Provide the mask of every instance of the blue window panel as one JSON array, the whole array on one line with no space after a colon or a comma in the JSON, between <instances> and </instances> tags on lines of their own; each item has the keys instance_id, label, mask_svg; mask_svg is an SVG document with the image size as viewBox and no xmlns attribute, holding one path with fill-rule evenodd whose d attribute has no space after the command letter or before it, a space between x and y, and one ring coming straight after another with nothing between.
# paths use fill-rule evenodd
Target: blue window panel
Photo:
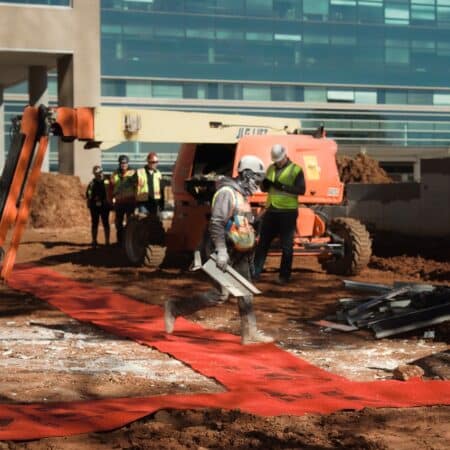
<instances>
[{"instance_id":1,"label":"blue window panel","mask_svg":"<svg viewBox=\"0 0 450 450\"><path fill-rule=\"evenodd\" d=\"M450 93L434 93L433 96L433 104L436 105L450 105Z\"/></svg>"},{"instance_id":2,"label":"blue window panel","mask_svg":"<svg viewBox=\"0 0 450 450\"><path fill-rule=\"evenodd\" d=\"M273 0L246 0L246 10L248 15L256 17L263 16L272 16L273 12Z\"/></svg>"},{"instance_id":3,"label":"blue window panel","mask_svg":"<svg viewBox=\"0 0 450 450\"><path fill-rule=\"evenodd\" d=\"M302 2L297 0L273 0L273 8L274 16L278 18L287 19L292 19L292 20L301 18L302 13L301 6Z\"/></svg>"},{"instance_id":4,"label":"blue window panel","mask_svg":"<svg viewBox=\"0 0 450 450\"><path fill-rule=\"evenodd\" d=\"M126 84L125 80L109 79L102 79L101 86L101 96L124 97L126 94Z\"/></svg>"},{"instance_id":5,"label":"blue window panel","mask_svg":"<svg viewBox=\"0 0 450 450\"><path fill-rule=\"evenodd\" d=\"M242 92L242 85L238 84L219 84L218 89L218 98L222 99L231 100L241 100L243 95Z\"/></svg>"},{"instance_id":6,"label":"blue window panel","mask_svg":"<svg viewBox=\"0 0 450 450\"><path fill-rule=\"evenodd\" d=\"M384 11L382 2L377 3L370 1L358 1L358 15L360 23L380 23L384 21Z\"/></svg>"},{"instance_id":7,"label":"blue window panel","mask_svg":"<svg viewBox=\"0 0 450 450\"><path fill-rule=\"evenodd\" d=\"M128 97L136 97L143 98L152 96L152 87L150 82L145 80L126 80L125 95Z\"/></svg>"},{"instance_id":8,"label":"blue window panel","mask_svg":"<svg viewBox=\"0 0 450 450\"><path fill-rule=\"evenodd\" d=\"M304 18L312 20L318 20L323 21L327 19L329 14L329 0L303 0L303 14Z\"/></svg>"},{"instance_id":9,"label":"blue window panel","mask_svg":"<svg viewBox=\"0 0 450 450\"><path fill-rule=\"evenodd\" d=\"M329 14L330 20L343 21L347 22L350 21L355 21L357 15L356 0L330 0Z\"/></svg>"},{"instance_id":10,"label":"blue window panel","mask_svg":"<svg viewBox=\"0 0 450 450\"><path fill-rule=\"evenodd\" d=\"M288 101L292 102L299 101L303 101L303 88L296 86L270 86L271 94L271 101Z\"/></svg>"},{"instance_id":11,"label":"blue window panel","mask_svg":"<svg viewBox=\"0 0 450 450\"><path fill-rule=\"evenodd\" d=\"M177 98L183 98L183 88L182 83L178 83L162 82L156 81L152 83L152 97Z\"/></svg>"},{"instance_id":12,"label":"blue window panel","mask_svg":"<svg viewBox=\"0 0 450 450\"><path fill-rule=\"evenodd\" d=\"M434 5L433 6L425 5L416 5L412 4L411 7L411 24L427 24L436 20L436 13Z\"/></svg>"},{"instance_id":13,"label":"blue window panel","mask_svg":"<svg viewBox=\"0 0 450 450\"><path fill-rule=\"evenodd\" d=\"M256 85L243 85L242 90L242 95L244 100L251 101L271 101L271 94L270 87L266 86Z\"/></svg>"},{"instance_id":14,"label":"blue window panel","mask_svg":"<svg viewBox=\"0 0 450 450\"><path fill-rule=\"evenodd\" d=\"M433 96L431 92L409 91L408 94L408 103L411 104L425 105L429 105L433 104Z\"/></svg>"},{"instance_id":15,"label":"blue window panel","mask_svg":"<svg viewBox=\"0 0 450 450\"><path fill-rule=\"evenodd\" d=\"M361 90L355 90L355 103L364 104L377 104L377 92L374 90L363 91Z\"/></svg>"},{"instance_id":16,"label":"blue window panel","mask_svg":"<svg viewBox=\"0 0 450 450\"><path fill-rule=\"evenodd\" d=\"M217 14L232 15L237 15L239 16L244 14L245 8L245 0L216 0L216 6L215 10Z\"/></svg>"},{"instance_id":17,"label":"blue window panel","mask_svg":"<svg viewBox=\"0 0 450 450\"><path fill-rule=\"evenodd\" d=\"M327 92L326 88L317 87L305 87L304 90L304 101L307 102L326 102L327 100Z\"/></svg>"},{"instance_id":18,"label":"blue window panel","mask_svg":"<svg viewBox=\"0 0 450 450\"><path fill-rule=\"evenodd\" d=\"M395 24L408 25L410 17L409 6L408 4L386 2L385 11L385 23L390 24Z\"/></svg>"}]
</instances>

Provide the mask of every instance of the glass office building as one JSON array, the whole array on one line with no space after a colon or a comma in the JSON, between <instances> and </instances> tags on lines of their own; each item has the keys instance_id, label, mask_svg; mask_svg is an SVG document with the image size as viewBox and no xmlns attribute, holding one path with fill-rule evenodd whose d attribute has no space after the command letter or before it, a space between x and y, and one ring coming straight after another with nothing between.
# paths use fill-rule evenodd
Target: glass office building
<instances>
[{"instance_id":1,"label":"glass office building","mask_svg":"<svg viewBox=\"0 0 450 450\"><path fill-rule=\"evenodd\" d=\"M433 151L450 147L450 0L101 0L102 104L298 117L304 130L311 131L323 122L329 135L337 140L342 151L383 148L394 155L402 149L414 148ZM22 2L61 5L71 2L48 0ZM138 146L128 151L146 152L148 146ZM166 155L168 164L174 155Z\"/></svg>"}]
</instances>

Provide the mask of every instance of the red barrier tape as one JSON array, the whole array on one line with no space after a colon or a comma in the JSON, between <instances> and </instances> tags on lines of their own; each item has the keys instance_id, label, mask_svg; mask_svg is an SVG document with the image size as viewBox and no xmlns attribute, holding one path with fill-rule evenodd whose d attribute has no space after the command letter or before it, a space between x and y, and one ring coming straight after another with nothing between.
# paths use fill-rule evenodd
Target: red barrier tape
<instances>
[{"instance_id":1,"label":"red barrier tape","mask_svg":"<svg viewBox=\"0 0 450 450\"><path fill-rule=\"evenodd\" d=\"M128 398L62 403L18 405L1 405L0 410L0 440L19 440L111 430L143 417L159 409L168 408L186 409L212 407L228 409L239 409L245 412L268 416L287 414L300 415L307 413L329 413L344 409L358 410L367 407L406 407L445 404L450 404L450 382L411 380L407 382L394 381L354 382L327 372L306 362L271 344L241 346L238 337L217 331L207 330L182 318L177 319L175 335L168 335L164 332L162 312L160 307L139 302L105 289L101 289L73 281L45 268L24 267L16 269L9 281L11 288L29 293L49 303L78 320L94 324L116 335L124 336L169 354L185 363L203 375L214 378L227 388L228 392L217 394L174 395L140 398Z\"/></svg>"}]
</instances>

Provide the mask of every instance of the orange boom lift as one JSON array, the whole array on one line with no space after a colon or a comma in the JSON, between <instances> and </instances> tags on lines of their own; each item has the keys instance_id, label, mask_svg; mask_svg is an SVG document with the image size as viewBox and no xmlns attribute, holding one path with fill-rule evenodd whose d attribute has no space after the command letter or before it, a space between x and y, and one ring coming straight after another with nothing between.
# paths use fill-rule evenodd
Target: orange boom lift
<instances>
[{"instance_id":1,"label":"orange boom lift","mask_svg":"<svg viewBox=\"0 0 450 450\"><path fill-rule=\"evenodd\" d=\"M72 140L76 138L83 140L93 140L93 110L89 108L74 109L70 108L48 108L44 106L36 107L25 107L24 114L14 119L11 144L0 181L0 257L1 269L0 276L1 280L7 280L14 266L18 247L29 216L31 201L40 175L41 167L48 147L49 133L59 135L65 140ZM6 244L7 250L3 249Z\"/></svg>"}]
</instances>

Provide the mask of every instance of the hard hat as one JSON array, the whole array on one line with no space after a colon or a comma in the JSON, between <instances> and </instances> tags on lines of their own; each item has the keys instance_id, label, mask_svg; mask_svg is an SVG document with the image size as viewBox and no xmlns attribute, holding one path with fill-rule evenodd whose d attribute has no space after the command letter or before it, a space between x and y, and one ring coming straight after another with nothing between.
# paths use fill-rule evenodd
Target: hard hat
<instances>
[{"instance_id":1,"label":"hard hat","mask_svg":"<svg viewBox=\"0 0 450 450\"><path fill-rule=\"evenodd\" d=\"M129 161L129 159L127 155L120 155L118 159L119 164L124 163L128 163Z\"/></svg>"},{"instance_id":2,"label":"hard hat","mask_svg":"<svg viewBox=\"0 0 450 450\"><path fill-rule=\"evenodd\" d=\"M287 155L287 153L285 147L280 144L276 144L272 146L271 151L271 158L274 163L276 163L282 161Z\"/></svg>"},{"instance_id":3,"label":"hard hat","mask_svg":"<svg viewBox=\"0 0 450 450\"><path fill-rule=\"evenodd\" d=\"M240 173L246 170L250 170L255 173L258 174L263 174L265 173L265 169L264 164L261 159L255 156L251 155L247 155L243 157L242 157L238 164L238 173Z\"/></svg>"},{"instance_id":4,"label":"hard hat","mask_svg":"<svg viewBox=\"0 0 450 450\"><path fill-rule=\"evenodd\" d=\"M103 170L100 165L95 165L92 170L93 174L95 175L103 172Z\"/></svg>"}]
</instances>

